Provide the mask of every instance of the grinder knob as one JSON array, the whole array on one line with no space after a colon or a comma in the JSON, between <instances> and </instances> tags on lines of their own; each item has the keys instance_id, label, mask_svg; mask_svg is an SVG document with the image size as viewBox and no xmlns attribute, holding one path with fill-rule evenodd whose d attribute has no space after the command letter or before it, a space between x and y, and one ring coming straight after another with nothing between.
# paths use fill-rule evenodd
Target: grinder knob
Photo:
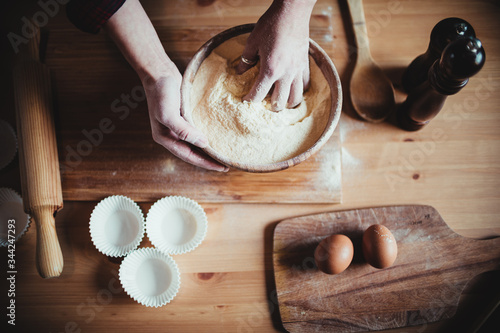
<instances>
[{"instance_id":1,"label":"grinder knob","mask_svg":"<svg viewBox=\"0 0 500 333\"><path fill-rule=\"evenodd\" d=\"M413 60L403 75L402 84L405 91L409 93L426 80L428 71L434 62L440 58L445 47L451 42L458 39L466 37L476 37L475 32L472 26L466 21L460 18L453 17L451 18L447 18L436 24L431 33L429 45L427 51Z\"/></svg>"}]
</instances>

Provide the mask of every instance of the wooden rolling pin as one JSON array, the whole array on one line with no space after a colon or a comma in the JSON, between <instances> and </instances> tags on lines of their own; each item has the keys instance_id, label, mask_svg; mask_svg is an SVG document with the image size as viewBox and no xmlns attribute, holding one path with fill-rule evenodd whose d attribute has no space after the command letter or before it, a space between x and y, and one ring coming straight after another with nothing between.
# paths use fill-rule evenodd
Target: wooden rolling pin
<instances>
[{"instance_id":1,"label":"wooden rolling pin","mask_svg":"<svg viewBox=\"0 0 500 333\"><path fill-rule=\"evenodd\" d=\"M17 127L19 139L19 151L22 192L25 212L31 215L36 224L37 230L37 238L36 259L38 272L44 278L58 277L61 273L63 268L63 258L55 227L55 213L61 209L63 204L54 120L52 110L52 95L49 68L40 62L39 48L40 44L40 31L36 36L30 40L27 50L23 50L18 56L16 65L13 70L13 75L16 111Z\"/></svg>"}]
</instances>

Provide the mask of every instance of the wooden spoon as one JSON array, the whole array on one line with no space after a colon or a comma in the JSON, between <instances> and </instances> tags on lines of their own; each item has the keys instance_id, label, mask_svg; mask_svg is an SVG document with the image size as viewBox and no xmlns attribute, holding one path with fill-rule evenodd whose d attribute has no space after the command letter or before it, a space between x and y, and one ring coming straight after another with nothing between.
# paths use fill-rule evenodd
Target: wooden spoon
<instances>
[{"instance_id":1,"label":"wooden spoon","mask_svg":"<svg viewBox=\"0 0 500 333\"><path fill-rule=\"evenodd\" d=\"M350 84L351 99L354 107L359 116L368 121L375 123L383 121L395 108L395 101L393 87L390 81L373 59L370 52L362 0L347 0L351 16L358 51L356 64L353 73Z\"/></svg>"}]
</instances>

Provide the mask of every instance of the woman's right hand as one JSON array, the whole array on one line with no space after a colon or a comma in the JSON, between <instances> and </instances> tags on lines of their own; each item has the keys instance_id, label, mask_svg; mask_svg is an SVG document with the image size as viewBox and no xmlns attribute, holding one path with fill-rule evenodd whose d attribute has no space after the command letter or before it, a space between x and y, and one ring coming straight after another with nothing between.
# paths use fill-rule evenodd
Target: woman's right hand
<instances>
[{"instance_id":1,"label":"woman's right hand","mask_svg":"<svg viewBox=\"0 0 500 333\"><path fill-rule=\"evenodd\" d=\"M310 79L309 64L309 20L316 0L275 0L269 8L258 21L248 39L239 64L236 71L241 74L251 68L260 59L260 71L254 84L249 93L242 99L246 101L260 103L271 90L271 103L273 111L279 111L285 108L292 108L300 104L303 98L303 92L308 88Z\"/></svg>"}]
</instances>

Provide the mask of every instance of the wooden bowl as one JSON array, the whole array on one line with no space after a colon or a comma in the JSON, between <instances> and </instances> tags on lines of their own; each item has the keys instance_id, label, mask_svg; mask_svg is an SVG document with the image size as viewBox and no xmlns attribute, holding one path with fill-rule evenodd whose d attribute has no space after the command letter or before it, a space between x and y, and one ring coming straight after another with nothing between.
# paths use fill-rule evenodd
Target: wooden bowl
<instances>
[{"instance_id":1,"label":"wooden bowl","mask_svg":"<svg viewBox=\"0 0 500 333\"><path fill-rule=\"evenodd\" d=\"M207 154L224 165L241 170L249 172L272 172L286 169L302 162L319 150L328 140L335 130L341 114L342 96L341 81L334 65L330 58L322 48L317 43L310 39L309 54L313 58L325 77L330 87L331 103L329 117L325 128L322 134L316 142L304 152L287 160L268 164L246 164L233 161L222 155L209 146L203 149ZM209 40L200 48L191 60L185 71L181 88L181 114L190 124L194 125L191 114L190 99L191 90L196 74L202 63L210 54L213 50L227 40L242 34L250 33L256 24L247 24L233 27L220 33Z\"/></svg>"}]
</instances>

